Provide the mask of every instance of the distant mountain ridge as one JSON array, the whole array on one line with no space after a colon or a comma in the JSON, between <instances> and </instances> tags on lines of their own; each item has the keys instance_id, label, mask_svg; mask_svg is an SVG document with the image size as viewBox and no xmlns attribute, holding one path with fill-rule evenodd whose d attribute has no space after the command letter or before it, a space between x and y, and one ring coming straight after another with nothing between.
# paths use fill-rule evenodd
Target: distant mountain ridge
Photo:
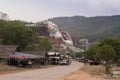
<instances>
[{"instance_id":1,"label":"distant mountain ridge","mask_svg":"<svg viewBox=\"0 0 120 80\"><path fill-rule=\"evenodd\" d=\"M67 31L74 36L75 36L79 38L87 38L91 41L95 41L105 37L116 37L120 36L120 15L117 15L113 16L104 16L88 17L81 16L65 17L59 17L48 19L58 25L60 28L61 29Z\"/></svg>"}]
</instances>

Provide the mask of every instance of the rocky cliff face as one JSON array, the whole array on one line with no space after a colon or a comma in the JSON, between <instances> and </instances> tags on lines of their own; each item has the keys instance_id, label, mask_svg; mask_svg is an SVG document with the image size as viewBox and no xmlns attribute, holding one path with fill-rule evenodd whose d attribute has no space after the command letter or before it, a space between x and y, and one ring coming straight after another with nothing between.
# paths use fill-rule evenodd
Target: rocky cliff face
<instances>
[{"instance_id":1,"label":"rocky cliff face","mask_svg":"<svg viewBox=\"0 0 120 80\"><path fill-rule=\"evenodd\" d=\"M60 31L58 26L55 24L49 21L44 21L38 24L39 28L38 26L39 30L40 31L38 31L40 36L47 36L51 37L55 39L59 39L62 40L63 44L66 46L73 46L73 42L71 37L69 33L67 32Z\"/></svg>"}]
</instances>

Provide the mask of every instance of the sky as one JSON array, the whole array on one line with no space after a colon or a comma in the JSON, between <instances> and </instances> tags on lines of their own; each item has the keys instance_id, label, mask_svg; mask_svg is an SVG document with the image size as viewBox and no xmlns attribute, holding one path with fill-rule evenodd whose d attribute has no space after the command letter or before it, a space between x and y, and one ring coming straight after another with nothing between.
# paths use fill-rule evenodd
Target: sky
<instances>
[{"instance_id":1,"label":"sky","mask_svg":"<svg viewBox=\"0 0 120 80\"><path fill-rule=\"evenodd\" d=\"M88 17L95 16L107 16L116 15L120 15L120 0L0 0L0 12L3 12L8 14L10 19L13 20L22 20L26 21L33 22L44 20L55 17L73 16L84 16Z\"/></svg>"}]
</instances>

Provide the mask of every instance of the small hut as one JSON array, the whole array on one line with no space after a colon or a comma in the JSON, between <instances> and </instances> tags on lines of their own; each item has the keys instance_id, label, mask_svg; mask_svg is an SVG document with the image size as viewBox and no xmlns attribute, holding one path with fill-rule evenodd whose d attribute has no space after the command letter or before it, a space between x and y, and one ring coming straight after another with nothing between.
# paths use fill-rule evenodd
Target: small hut
<instances>
[{"instance_id":1,"label":"small hut","mask_svg":"<svg viewBox=\"0 0 120 80\"><path fill-rule=\"evenodd\" d=\"M19 52L15 52L8 57L10 57L9 64L9 65L20 66L24 67L28 65L32 65L32 64L36 62L34 61L41 58L41 56L31 54Z\"/></svg>"},{"instance_id":2,"label":"small hut","mask_svg":"<svg viewBox=\"0 0 120 80\"><path fill-rule=\"evenodd\" d=\"M9 55L10 55L14 52L16 51L17 45L0 45L0 63L6 63L6 59L7 61L9 59Z\"/></svg>"},{"instance_id":3,"label":"small hut","mask_svg":"<svg viewBox=\"0 0 120 80\"><path fill-rule=\"evenodd\" d=\"M39 63L43 65L48 64L50 64L50 61L48 55L47 57L47 52L43 51L26 51L22 52L25 53L35 55L39 56L40 57L35 59L36 63Z\"/></svg>"}]
</instances>

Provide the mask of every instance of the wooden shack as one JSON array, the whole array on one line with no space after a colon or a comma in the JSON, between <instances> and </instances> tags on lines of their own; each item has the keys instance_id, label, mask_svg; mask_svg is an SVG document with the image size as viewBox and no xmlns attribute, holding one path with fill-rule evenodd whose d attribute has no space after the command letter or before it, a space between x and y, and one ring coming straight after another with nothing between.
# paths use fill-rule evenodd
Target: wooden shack
<instances>
[{"instance_id":1,"label":"wooden shack","mask_svg":"<svg viewBox=\"0 0 120 80\"><path fill-rule=\"evenodd\" d=\"M9 59L9 55L10 55L14 52L16 51L17 45L0 45L0 63L3 64L1 63L6 63L6 59L7 61Z\"/></svg>"}]
</instances>

